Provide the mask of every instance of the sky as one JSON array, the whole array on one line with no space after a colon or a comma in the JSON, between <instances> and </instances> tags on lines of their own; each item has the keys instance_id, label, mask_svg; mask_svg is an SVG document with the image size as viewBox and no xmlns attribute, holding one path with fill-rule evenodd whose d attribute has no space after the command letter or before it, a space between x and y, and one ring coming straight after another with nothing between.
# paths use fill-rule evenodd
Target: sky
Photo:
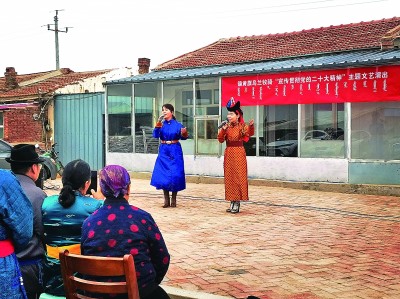
<instances>
[{"instance_id":1,"label":"sky","mask_svg":"<svg viewBox=\"0 0 400 299\"><path fill-rule=\"evenodd\" d=\"M162 63L215 42L222 38L240 37L256 35L274 34L316 28L396 17L400 17L400 1L396 0L236 0L94 0L14 0L4 3L0 12L0 73L4 74L6 67L14 67L18 74L37 73L56 69L55 31L54 20L57 10L59 30L68 32L59 32L59 64L61 68L69 68L76 72L125 67L130 67L137 73L137 58L149 58L151 62L150 69Z\"/></svg>"}]
</instances>

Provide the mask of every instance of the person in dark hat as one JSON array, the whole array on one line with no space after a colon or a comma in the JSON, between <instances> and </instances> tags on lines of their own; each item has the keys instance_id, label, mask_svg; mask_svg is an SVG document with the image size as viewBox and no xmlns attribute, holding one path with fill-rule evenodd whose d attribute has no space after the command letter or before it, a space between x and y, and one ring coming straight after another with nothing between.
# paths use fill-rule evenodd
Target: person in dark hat
<instances>
[{"instance_id":1,"label":"person in dark hat","mask_svg":"<svg viewBox=\"0 0 400 299\"><path fill-rule=\"evenodd\" d=\"M12 148L10 157L5 160L10 163L12 172L15 174L32 205L33 209L33 235L28 244L23 250L17 253L17 257L21 268L21 272L28 299L37 299L43 291L42 279L42 263L45 256L45 249L43 244L42 205L44 198L47 196L43 190L36 186L35 182L39 177L42 165L45 160L38 155L34 145L26 144L18 144Z\"/></svg>"},{"instance_id":2,"label":"person in dark hat","mask_svg":"<svg viewBox=\"0 0 400 299\"><path fill-rule=\"evenodd\" d=\"M254 120L250 120L248 124L244 123L243 112L240 107L240 102L231 98L228 102L226 106L228 113L227 115L228 123L222 126L218 133L218 141L221 143L226 142L226 148L224 154L224 172L225 194L225 200L230 201L230 207L225 211L233 213L238 213L240 208L240 201L244 200L248 200L248 188L247 165L246 153L244 148L243 143L248 141L250 136L254 135Z\"/></svg>"}]
</instances>

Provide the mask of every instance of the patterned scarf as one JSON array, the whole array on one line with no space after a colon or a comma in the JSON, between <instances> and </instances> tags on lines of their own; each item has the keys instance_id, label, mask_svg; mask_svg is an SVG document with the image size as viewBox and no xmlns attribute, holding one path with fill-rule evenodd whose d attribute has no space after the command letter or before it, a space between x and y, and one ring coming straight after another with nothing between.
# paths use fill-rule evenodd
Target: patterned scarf
<instances>
[{"instance_id":1,"label":"patterned scarf","mask_svg":"<svg viewBox=\"0 0 400 299\"><path fill-rule=\"evenodd\" d=\"M121 166L117 165L109 165L105 167L100 171L100 187L102 192L107 198L112 197L117 198L121 198L127 194L128 190L131 180L129 175L126 169Z\"/></svg>"}]
</instances>

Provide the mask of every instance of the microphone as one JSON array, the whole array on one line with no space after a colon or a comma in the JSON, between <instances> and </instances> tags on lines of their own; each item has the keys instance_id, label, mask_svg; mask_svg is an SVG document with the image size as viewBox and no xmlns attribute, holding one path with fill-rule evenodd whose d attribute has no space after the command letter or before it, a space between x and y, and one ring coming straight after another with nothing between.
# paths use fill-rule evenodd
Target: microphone
<instances>
[{"instance_id":1,"label":"microphone","mask_svg":"<svg viewBox=\"0 0 400 299\"><path fill-rule=\"evenodd\" d=\"M222 121L220 125L219 124L218 129L220 129L229 122L227 118L226 120Z\"/></svg>"}]
</instances>

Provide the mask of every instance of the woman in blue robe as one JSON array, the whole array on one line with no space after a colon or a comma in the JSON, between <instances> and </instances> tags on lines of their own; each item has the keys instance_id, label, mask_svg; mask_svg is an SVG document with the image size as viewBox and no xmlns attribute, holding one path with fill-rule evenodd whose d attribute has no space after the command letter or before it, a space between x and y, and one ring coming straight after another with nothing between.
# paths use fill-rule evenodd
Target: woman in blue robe
<instances>
[{"instance_id":1,"label":"woman in blue robe","mask_svg":"<svg viewBox=\"0 0 400 299\"><path fill-rule=\"evenodd\" d=\"M184 190L186 187L183 154L182 148L179 140L185 140L189 137L186 129L181 123L177 121L174 115L174 107L170 104L164 104L162 107L162 115L158 120L153 131L153 138L160 138L160 143L158 156L156 160L150 184L158 189L162 189L164 194L164 203L163 208L172 207L176 207L176 199L178 191Z\"/></svg>"},{"instance_id":2,"label":"woman in blue robe","mask_svg":"<svg viewBox=\"0 0 400 299\"><path fill-rule=\"evenodd\" d=\"M26 299L26 295L15 251L21 250L27 245L32 236L33 230L33 211L32 206L29 200L26 196L17 179L13 173L7 170L0 170L0 298L15 299Z\"/></svg>"}]
</instances>

